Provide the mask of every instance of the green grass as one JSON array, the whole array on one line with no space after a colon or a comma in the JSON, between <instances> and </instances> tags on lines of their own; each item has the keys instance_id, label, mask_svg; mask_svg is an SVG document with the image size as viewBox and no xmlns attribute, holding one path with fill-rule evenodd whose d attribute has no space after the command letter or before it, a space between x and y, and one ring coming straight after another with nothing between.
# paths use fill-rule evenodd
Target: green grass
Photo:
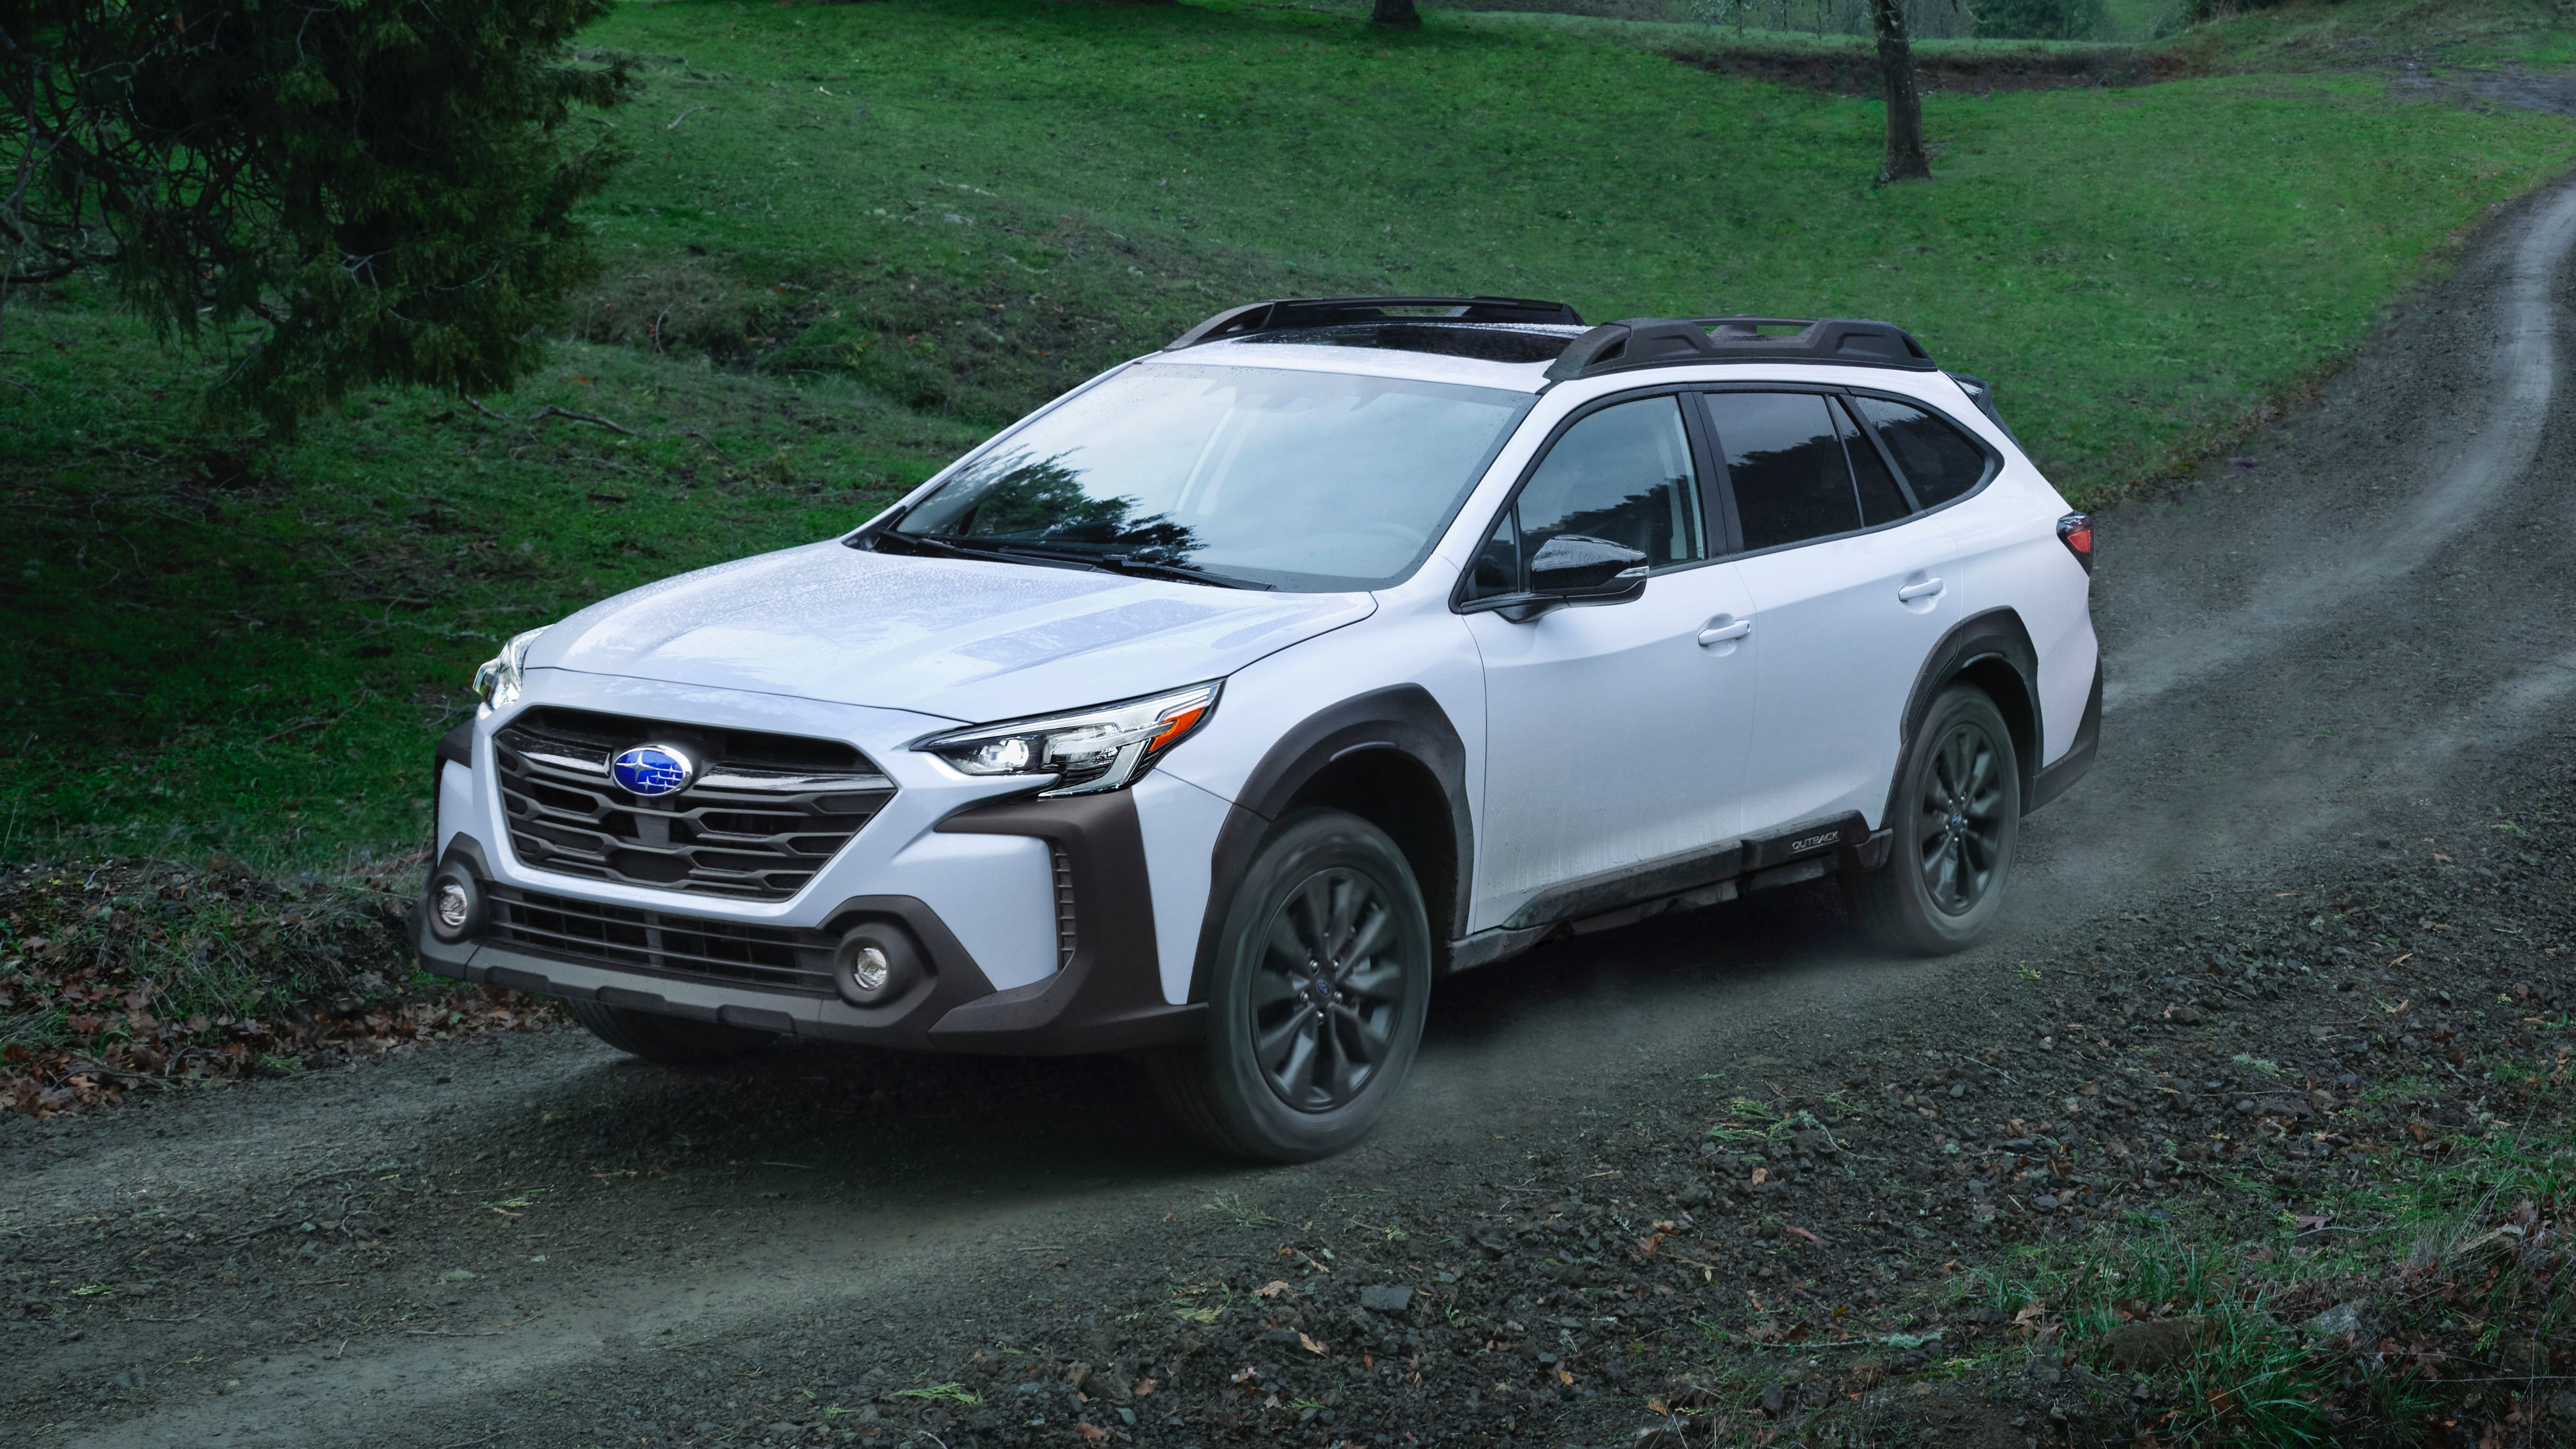
<instances>
[{"instance_id":1,"label":"green grass","mask_svg":"<svg viewBox=\"0 0 2576 1449\"><path fill-rule=\"evenodd\" d=\"M2394 65L2401 60L2463 66L2563 66L2576 61L2576 17L2554 0L2294 0L2265 9L2247 9L2227 20L2204 26L2176 42L2230 68L2288 71Z\"/></svg>"},{"instance_id":2,"label":"green grass","mask_svg":"<svg viewBox=\"0 0 2576 1449\"><path fill-rule=\"evenodd\" d=\"M2380 78L2224 78L2139 89L1936 98L1926 121L1942 153L1933 185L1874 190L1880 123L1876 104L1734 82L1512 16L1437 17L1421 36L1375 35L1339 17L1211 7L1085 8L895 4L745 15L720 39L700 4L627 8L598 37L636 54L685 58L651 72L629 128L712 103L629 168L603 207L612 248L665 259L694 244L729 257L754 287L786 280L859 303L800 341L802 364L888 382L875 357L927 334L868 320L902 301L886 272L983 305L1007 339L1076 297L1105 305L1193 291L1192 305L1234 300L1249 258L1273 264L1264 281L1340 280L1563 297L1595 317L1744 310L1885 316L1911 327L1949 364L1995 378L2045 465L2078 492L2151 470L2177 445L2238 423L2261 400L2340 355L2450 230L2576 159L2576 129L2565 120L2390 103ZM1105 290L1097 273L1055 276L1057 236L1081 243L1095 228L1167 239L1169 259Z\"/></svg>"},{"instance_id":3,"label":"green grass","mask_svg":"<svg viewBox=\"0 0 2576 1449\"><path fill-rule=\"evenodd\" d=\"M844 380L763 380L616 348L575 345L543 379L493 404L524 415L547 403L608 416L654 436L634 439L557 417L528 425L492 420L460 403L415 392L365 392L285 448L260 453L191 428L186 405L204 370L164 354L132 321L74 300L13 313L6 341L34 352L7 372L35 393L8 417L8 681L0 687L12 737L0 762L0 848L10 857L117 852L193 857L219 847L271 868L335 862L346 854L409 847L427 831L427 741L471 708L466 675L500 638L651 578L848 528L976 434L958 423L875 405Z\"/></svg>"},{"instance_id":4,"label":"green grass","mask_svg":"<svg viewBox=\"0 0 2576 1449\"><path fill-rule=\"evenodd\" d=\"M521 417L545 405L614 418L639 437L565 419L500 423L453 399L375 391L278 448L204 432L190 409L212 363L169 356L77 283L12 300L0 334L0 709L0 855L231 850L263 865L312 865L419 840L429 738L468 707L462 682L497 639L653 577L841 530L994 426L1078 379L1244 297L1382 287L1563 297L1594 318L1735 311L1889 317L1916 331L1948 365L1988 376L2045 467L2078 499L2178 466L2340 359L2461 227L2576 160L2576 123L2392 99L2380 75L2232 76L2137 89L1935 97L1936 182L1876 189L1880 118L1875 104L1730 79L1669 60L1610 22L1434 11L1419 35L1378 34L1346 15L1267 5L1071 6L995 0L786 7L629 3L588 38L643 61L637 101L595 119L637 154L592 212L608 264L556 366L492 408Z\"/></svg>"},{"instance_id":5,"label":"green grass","mask_svg":"<svg viewBox=\"0 0 2576 1449\"><path fill-rule=\"evenodd\" d=\"M2051 1352L2072 1348L2152 1407L2171 1407L2156 1429L2164 1442L2199 1446L2443 1442L2431 1427L2444 1419L2502 1418L2502 1395L2486 1401L2482 1416L2463 1412L2462 1397L2491 1382L2527 1390L2550 1345L2564 1344L2575 1304L2548 1257L2516 1253L2531 1229L2553 1230L2576 1200L2576 1155L2567 1147L2571 1097L2559 1063L2485 1059L2468 1067L2485 1085L2469 1088L2512 1115L2487 1114L2428 1153L2410 1151L2404 1133L2371 1148L2350 1183L2289 1195L2271 1224L2186 1213L2166 1222L2140 1214L2083 1242L2014 1249L1977 1272L1965 1291L1971 1304L2014 1316L2037 1304L2032 1329L2045 1332ZM2179 1362L2149 1374L2125 1375L2106 1353L2106 1338L2128 1321L2199 1317L2208 1330ZM2315 1344L2298 1326L2330 1305L2357 1304L2372 1337L2357 1354ZM2338 1124L2375 1135L2405 1120L2407 1099L2442 1095L2417 1078L2400 1078L2363 1095L2373 1109L2401 1108L2372 1127ZM2239 1175L2235 1187L2247 1203L2271 1196L2258 1176ZM2408 1350L2377 1362L2367 1356L2382 1335Z\"/></svg>"}]
</instances>

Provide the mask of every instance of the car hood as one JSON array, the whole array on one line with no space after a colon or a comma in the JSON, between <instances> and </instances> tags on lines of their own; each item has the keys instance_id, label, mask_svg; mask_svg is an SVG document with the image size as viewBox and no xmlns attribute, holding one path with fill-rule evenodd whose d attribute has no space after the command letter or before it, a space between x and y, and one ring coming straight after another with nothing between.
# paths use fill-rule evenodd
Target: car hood
<instances>
[{"instance_id":1,"label":"car hood","mask_svg":"<svg viewBox=\"0 0 2576 1449\"><path fill-rule=\"evenodd\" d=\"M591 606L547 630L529 653L530 669L552 668L895 709L980 722L1085 706L1219 678L1283 647L1367 617L1375 607L1369 593L1273 594L1054 567L880 554L832 542L801 547L674 577Z\"/></svg>"}]
</instances>

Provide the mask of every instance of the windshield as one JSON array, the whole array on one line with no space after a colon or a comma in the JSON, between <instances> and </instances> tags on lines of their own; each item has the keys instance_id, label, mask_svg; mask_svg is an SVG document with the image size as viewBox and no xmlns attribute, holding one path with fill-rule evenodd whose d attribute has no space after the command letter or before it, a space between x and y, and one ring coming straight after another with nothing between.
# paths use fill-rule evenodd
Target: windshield
<instances>
[{"instance_id":1,"label":"windshield","mask_svg":"<svg viewBox=\"0 0 2576 1449\"><path fill-rule=\"evenodd\" d=\"M895 524L895 538L1078 562L1211 583L1305 591L1363 590L1395 583L1418 565L1533 397L1513 391L1385 378L1260 368L1152 364L1129 368L1033 421L963 468Z\"/></svg>"}]
</instances>

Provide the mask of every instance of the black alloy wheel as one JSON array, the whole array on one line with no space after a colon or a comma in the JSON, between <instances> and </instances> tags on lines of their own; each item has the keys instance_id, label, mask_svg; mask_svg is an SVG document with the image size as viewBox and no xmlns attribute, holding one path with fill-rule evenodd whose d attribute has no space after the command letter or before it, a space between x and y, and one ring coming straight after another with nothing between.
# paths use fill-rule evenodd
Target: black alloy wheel
<instances>
[{"instance_id":1,"label":"black alloy wheel","mask_svg":"<svg viewBox=\"0 0 2576 1449\"><path fill-rule=\"evenodd\" d=\"M1914 845L1926 892L1937 908L1954 917L1971 912L1994 886L2005 858L2007 793L2003 781L2009 751L1987 731L1984 721L1969 717L1953 721L1931 748L1930 768L1924 772L1916 809L1920 822Z\"/></svg>"},{"instance_id":2,"label":"black alloy wheel","mask_svg":"<svg viewBox=\"0 0 2576 1449\"><path fill-rule=\"evenodd\" d=\"M1158 1092L1175 1123L1201 1142L1228 1154L1274 1162L1309 1161L1349 1147L1373 1126L1406 1077L1418 1047L1429 996L1433 951L1430 919L1410 862L1383 829L1337 809L1308 809L1284 818L1272 828L1231 893L1208 975L1206 1035L1198 1044L1157 1053L1146 1061Z\"/></svg>"},{"instance_id":3,"label":"black alloy wheel","mask_svg":"<svg viewBox=\"0 0 2576 1449\"><path fill-rule=\"evenodd\" d=\"M1857 924L1876 945L1910 955L1943 955L1963 949L1984 933L1999 911L2015 854L2021 810L2021 767L2012 733L1994 700L1974 684L1954 683L1936 696L1917 725L1891 791L1887 826L1892 837L1887 862L1878 868L1844 875L1841 887Z\"/></svg>"},{"instance_id":4,"label":"black alloy wheel","mask_svg":"<svg viewBox=\"0 0 2576 1449\"><path fill-rule=\"evenodd\" d=\"M1264 931L1250 999L1255 1055L1264 1078L1283 1103L1302 1113L1328 1112L1354 1101L1390 1057L1404 1010L1407 984L1404 966L1394 958L1397 915L1384 886L1368 875L1338 867L1316 871L1280 903Z\"/></svg>"}]
</instances>

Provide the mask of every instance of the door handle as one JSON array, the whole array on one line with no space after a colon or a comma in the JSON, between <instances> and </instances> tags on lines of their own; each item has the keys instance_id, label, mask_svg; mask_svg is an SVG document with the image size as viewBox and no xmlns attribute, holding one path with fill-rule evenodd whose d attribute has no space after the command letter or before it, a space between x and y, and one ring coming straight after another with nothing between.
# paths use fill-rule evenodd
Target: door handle
<instances>
[{"instance_id":1,"label":"door handle","mask_svg":"<svg viewBox=\"0 0 2576 1449\"><path fill-rule=\"evenodd\" d=\"M1896 592L1900 602L1907 602L1939 595L1946 588L1943 579L1935 577L1904 586Z\"/></svg>"},{"instance_id":2,"label":"door handle","mask_svg":"<svg viewBox=\"0 0 2576 1449\"><path fill-rule=\"evenodd\" d=\"M1752 632L1753 624L1749 618L1726 623L1715 623L1702 629L1697 635L1697 643L1705 647L1744 639Z\"/></svg>"}]
</instances>

